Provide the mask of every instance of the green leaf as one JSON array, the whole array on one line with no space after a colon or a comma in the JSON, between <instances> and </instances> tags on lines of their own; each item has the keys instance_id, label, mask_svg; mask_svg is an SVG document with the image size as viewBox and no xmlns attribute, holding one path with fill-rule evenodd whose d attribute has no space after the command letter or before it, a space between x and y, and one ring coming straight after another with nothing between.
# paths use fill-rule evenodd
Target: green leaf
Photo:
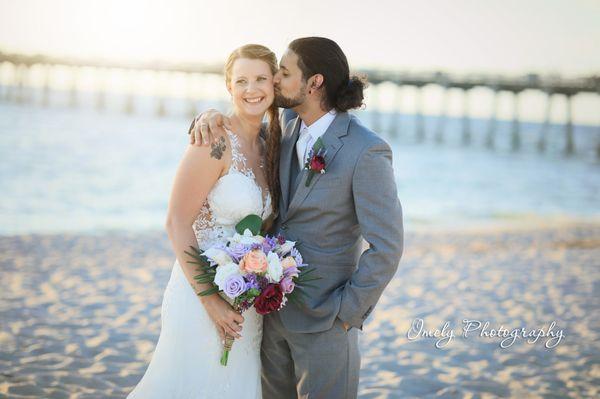
<instances>
[{"instance_id":1,"label":"green leaf","mask_svg":"<svg viewBox=\"0 0 600 399\"><path fill-rule=\"evenodd\" d=\"M187 251L184 251L184 253L191 257L193 259L200 262L209 263L207 258L203 255L197 252L192 253ZM195 250L195 248L193 247L189 247L191 248Z\"/></svg>"},{"instance_id":2,"label":"green leaf","mask_svg":"<svg viewBox=\"0 0 600 399\"><path fill-rule=\"evenodd\" d=\"M323 278L316 276L299 276L296 281L299 282L315 281Z\"/></svg>"},{"instance_id":3,"label":"green leaf","mask_svg":"<svg viewBox=\"0 0 600 399\"><path fill-rule=\"evenodd\" d=\"M206 296L214 294L219 292L219 288L216 286L212 287L212 288L202 291L196 295L202 296Z\"/></svg>"},{"instance_id":4,"label":"green leaf","mask_svg":"<svg viewBox=\"0 0 600 399\"><path fill-rule=\"evenodd\" d=\"M296 286L293 292L287 296L289 301L299 306L303 306L305 303L305 299L307 295L299 286Z\"/></svg>"},{"instance_id":5,"label":"green leaf","mask_svg":"<svg viewBox=\"0 0 600 399\"><path fill-rule=\"evenodd\" d=\"M303 291L302 287L296 285L293 291L290 295L299 296L307 296L307 294Z\"/></svg>"},{"instance_id":6,"label":"green leaf","mask_svg":"<svg viewBox=\"0 0 600 399\"><path fill-rule=\"evenodd\" d=\"M303 304L301 300L299 299L294 295L290 294L289 296L288 294L288 299L290 302L295 304L299 306Z\"/></svg>"},{"instance_id":7,"label":"green leaf","mask_svg":"<svg viewBox=\"0 0 600 399\"><path fill-rule=\"evenodd\" d=\"M263 222L260 216L253 214L251 214L242 219L235 227L237 234L243 234L246 229L249 229L253 235L259 235L261 227Z\"/></svg>"},{"instance_id":8,"label":"green leaf","mask_svg":"<svg viewBox=\"0 0 600 399\"><path fill-rule=\"evenodd\" d=\"M315 276L309 276L310 274L315 272L317 268L302 268L302 270L299 275L296 279L296 281L300 282L305 281L312 281L316 280L321 279L321 277Z\"/></svg>"},{"instance_id":9,"label":"green leaf","mask_svg":"<svg viewBox=\"0 0 600 399\"><path fill-rule=\"evenodd\" d=\"M309 169L307 178L305 182L305 186L308 187L310 186L312 180L316 173L314 171L310 170Z\"/></svg>"},{"instance_id":10,"label":"green leaf","mask_svg":"<svg viewBox=\"0 0 600 399\"><path fill-rule=\"evenodd\" d=\"M202 262L196 261L187 261L187 263L192 264L198 265L203 267L205 266Z\"/></svg>"},{"instance_id":11,"label":"green leaf","mask_svg":"<svg viewBox=\"0 0 600 399\"><path fill-rule=\"evenodd\" d=\"M311 288L319 288L316 285L307 283L306 282L302 282L301 284L302 288L310 287Z\"/></svg>"},{"instance_id":12,"label":"green leaf","mask_svg":"<svg viewBox=\"0 0 600 399\"><path fill-rule=\"evenodd\" d=\"M322 139L323 138L319 137L314 144L313 147L312 147L315 154L321 149L324 148L324 144Z\"/></svg>"},{"instance_id":13,"label":"green leaf","mask_svg":"<svg viewBox=\"0 0 600 399\"><path fill-rule=\"evenodd\" d=\"M302 267L300 270L300 276L305 276L316 271L316 268L312 267Z\"/></svg>"},{"instance_id":14,"label":"green leaf","mask_svg":"<svg viewBox=\"0 0 600 399\"><path fill-rule=\"evenodd\" d=\"M194 278L197 282L201 284L212 283L214 282L214 276L198 275L200 276L195 276Z\"/></svg>"},{"instance_id":15,"label":"green leaf","mask_svg":"<svg viewBox=\"0 0 600 399\"><path fill-rule=\"evenodd\" d=\"M313 281L319 280L322 278L313 278L315 279L303 280L297 283L299 284L303 287L308 286L315 287L314 285L310 284L309 283Z\"/></svg>"}]
</instances>

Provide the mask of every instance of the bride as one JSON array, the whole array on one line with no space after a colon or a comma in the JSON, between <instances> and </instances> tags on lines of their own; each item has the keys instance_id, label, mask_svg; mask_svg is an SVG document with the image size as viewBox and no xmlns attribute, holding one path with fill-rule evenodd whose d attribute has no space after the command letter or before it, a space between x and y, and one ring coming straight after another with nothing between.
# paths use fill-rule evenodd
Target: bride
<instances>
[{"instance_id":1,"label":"bride","mask_svg":"<svg viewBox=\"0 0 600 399\"><path fill-rule=\"evenodd\" d=\"M248 214L259 214L265 221L277 213L279 147L281 132L277 108L274 103L273 77L277 70L276 55L262 45L245 45L235 50L229 57L225 66L226 85L232 99L233 111L231 127L226 136L217 137L209 147L188 146L176 174L169 202L166 227L176 258L163 300L161 318L162 325L161 332L153 357L142 379L128 397L132 399L205 398L261 398L261 378L260 349L262 334L262 318L252 307L241 315L235 312L229 302L218 294L200 297L196 294L210 287L197 283L193 278L197 273L194 266L187 263L190 258L184 252L191 246L204 250L233 234L235 225ZM236 338L226 368L219 363L224 337L228 334ZM259 133L266 112L269 120L265 142Z\"/></svg>"}]
</instances>

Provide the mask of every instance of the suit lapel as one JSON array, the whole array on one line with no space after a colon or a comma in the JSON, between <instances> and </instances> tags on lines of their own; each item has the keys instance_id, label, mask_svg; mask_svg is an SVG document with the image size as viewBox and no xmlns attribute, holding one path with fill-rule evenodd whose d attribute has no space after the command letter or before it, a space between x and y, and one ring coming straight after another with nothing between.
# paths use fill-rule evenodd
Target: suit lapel
<instances>
[{"instance_id":1,"label":"suit lapel","mask_svg":"<svg viewBox=\"0 0 600 399\"><path fill-rule=\"evenodd\" d=\"M290 182L290 178L292 163L290 163L296 159L293 156L295 152L294 151L295 144L298 138L301 121L298 116L293 124L290 124L291 128L286 134L281 146L281 155L279 169L279 173L282 199L283 201L283 207L280 211L280 213L285 214L289 204Z\"/></svg>"},{"instance_id":2,"label":"suit lapel","mask_svg":"<svg viewBox=\"0 0 600 399\"><path fill-rule=\"evenodd\" d=\"M301 177L304 172L304 170L300 168L297 161L297 156L294 163L293 161L292 164L292 173L290 177L290 196L292 199L294 195L297 190L299 181L301 180Z\"/></svg>"},{"instance_id":3,"label":"suit lapel","mask_svg":"<svg viewBox=\"0 0 600 399\"><path fill-rule=\"evenodd\" d=\"M340 138L347 135L350 118L350 114L345 113L338 113L336 117L321 138L327 152L325 156L326 173L334 158L344 143ZM309 174L307 170L302 170L296 179L297 186L290 200L288 199L289 204L284 219L285 221L293 214L308 195L316 183L321 178L322 174L316 174L307 188L306 183Z\"/></svg>"}]
</instances>

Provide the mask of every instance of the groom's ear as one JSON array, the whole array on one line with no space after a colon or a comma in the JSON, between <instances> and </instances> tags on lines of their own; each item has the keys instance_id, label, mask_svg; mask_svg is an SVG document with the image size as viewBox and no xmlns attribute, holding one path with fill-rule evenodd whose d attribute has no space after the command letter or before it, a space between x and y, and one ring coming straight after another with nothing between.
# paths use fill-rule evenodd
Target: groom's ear
<instances>
[{"instance_id":1,"label":"groom's ear","mask_svg":"<svg viewBox=\"0 0 600 399\"><path fill-rule=\"evenodd\" d=\"M324 76L321 74L316 74L311 77L312 81L313 82L309 85L312 90L316 90L320 89L323 85L324 80Z\"/></svg>"}]
</instances>

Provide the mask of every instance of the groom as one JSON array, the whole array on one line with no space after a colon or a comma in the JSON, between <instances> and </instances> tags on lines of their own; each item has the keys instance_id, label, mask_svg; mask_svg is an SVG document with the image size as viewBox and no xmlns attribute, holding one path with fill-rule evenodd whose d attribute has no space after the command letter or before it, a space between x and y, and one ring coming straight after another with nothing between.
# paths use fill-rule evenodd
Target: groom
<instances>
[{"instance_id":1,"label":"groom","mask_svg":"<svg viewBox=\"0 0 600 399\"><path fill-rule=\"evenodd\" d=\"M362 106L364 81L350 74L346 56L334 41L319 37L308 37L292 41L280 62L280 69L274 78L276 102L280 107L293 109L299 116L283 125L280 161L280 212L275 224L275 231L281 231L289 240L298 241L297 246L306 263L315 268L321 279L314 282L315 288L307 288L304 306L288 303L281 311L265 315L261 353L263 397L267 399L312 398L353 398L357 396L360 361L358 349L358 332L396 271L403 249L402 209L397 194L392 165L392 154L388 144L346 111ZM223 116L214 110L203 113L194 129L195 145L208 144L212 136L209 126L218 133ZM325 146L325 173L315 173L304 168L310 149L316 144ZM362 238L369 244L363 252Z\"/></svg>"}]
</instances>

